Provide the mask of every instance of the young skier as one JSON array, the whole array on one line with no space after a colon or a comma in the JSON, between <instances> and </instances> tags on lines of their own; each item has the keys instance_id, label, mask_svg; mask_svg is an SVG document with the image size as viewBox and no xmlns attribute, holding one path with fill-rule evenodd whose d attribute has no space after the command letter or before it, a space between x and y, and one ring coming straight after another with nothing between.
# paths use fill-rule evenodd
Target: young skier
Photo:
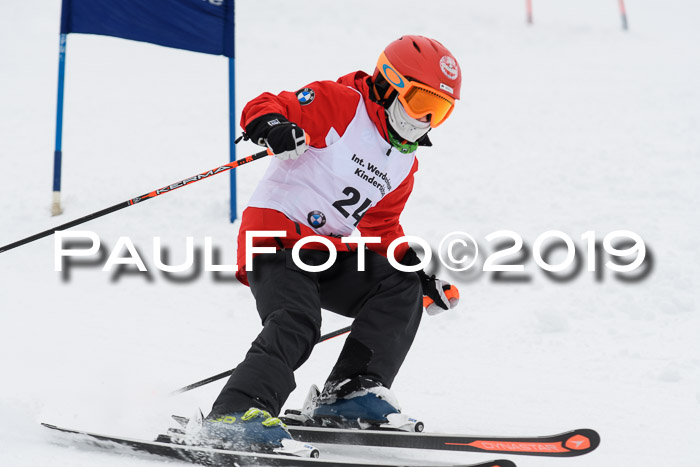
<instances>
[{"instance_id":1,"label":"young skier","mask_svg":"<svg viewBox=\"0 0 700 467\"><path fill-rule=\"evenodd\" d=\"M427 133L442 124L452 111L460 93L461 75L457 61L441 43L424 36L406 35L390 43L380 56L372 77L359 70L332 81L316 81L295 92L264 93L248 103L243 111L241 123L247 138L269 149L275 155L242 216L238 242L238 279L251 288L264 327L214 403L198 436L201 442L236 449L278 450L290 435L276 416L295 385L293 372L306 361L320 336L321 308L355 319L352 329L312 414L340 426L357 426L357 420L389 425L400 411L395 398L389 389L414 339L425 303L429 314L455 307L459 298L455 287L423 272L401 272L390 265L386 257L388 244L404 234L398 219L413 188L418 163L414 155L418 146L431 146ZM296 264L291 251L296 242L309 236L323 236L338 252L332 267L322 272L308 272ZM306 265L323 265L331 256L327 247L317 242L304 244L298 256ZM276 253L257 254L246 271L246 232L277 231L274 236L254 238L253 247L276 247ZM394 251L394 257L407 266L420 264L417 254L404 242ZM364 245L342 242L357 228L364 237L379 237L379 242ZM364 256L364 271L358 265L358 256Z\"/></svg>"}]
</instances>

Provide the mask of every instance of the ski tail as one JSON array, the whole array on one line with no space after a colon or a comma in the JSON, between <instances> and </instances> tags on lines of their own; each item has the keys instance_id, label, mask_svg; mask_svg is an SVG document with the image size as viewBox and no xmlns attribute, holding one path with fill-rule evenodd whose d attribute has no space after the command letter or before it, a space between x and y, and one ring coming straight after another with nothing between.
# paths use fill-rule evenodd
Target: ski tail
<instances>
[{"instance_id":1,"label":"ski tail","mask_svg":"<svg viewBox=\"0 0 700 467\"><path fill-rule=\"evenodd\" d=\"M578 429L573 431L545 438L496 438L476 437L472 439L458 440L443 440L445 449L452 450L457 450L526 455L560 457L572 457L586 454L596 449L600 443L600 435L592 429Z\"/></svg>"}]
</instances>

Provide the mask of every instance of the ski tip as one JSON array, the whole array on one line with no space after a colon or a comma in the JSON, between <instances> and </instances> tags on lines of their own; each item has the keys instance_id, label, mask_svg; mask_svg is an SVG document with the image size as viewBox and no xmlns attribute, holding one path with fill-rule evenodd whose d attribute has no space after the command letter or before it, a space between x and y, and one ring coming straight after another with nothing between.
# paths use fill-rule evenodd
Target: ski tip
<instances>
[{"instance_id":1,"label":"ski tip","mask_svg":"<svg viewBox=\"0 0 700 467\"><path fill-rule=\"evenodd\" d=\"M567 447L573 451L581 451L582 454L595 450L599 446L601 439L599 434L595 430L586 428L575 430L569 438L565 442L566 447Z\"/></svg>"}]
</instances>

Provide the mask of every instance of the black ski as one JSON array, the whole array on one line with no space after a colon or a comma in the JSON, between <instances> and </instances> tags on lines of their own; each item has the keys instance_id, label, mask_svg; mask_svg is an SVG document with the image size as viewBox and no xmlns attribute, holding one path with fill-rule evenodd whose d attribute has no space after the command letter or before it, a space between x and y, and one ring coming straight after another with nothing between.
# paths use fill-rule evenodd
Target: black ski
<instances>
[{"instance_id":1,"label":"black ski","mask_svg":"<svg viewBox=\"0 0 700 467\"><path fill-rule=\"evenodd\" d=\"M554 435L533 437L511 436L497 436L402 432L404 431L370 430L312 427L288 425L288 428L294 439L303 442L402 448L474 452L556 457L573 457L590 453L600 445L600 435L592 429L578 429ZM188 422L188 418L174 415L173 419L184 427Z\"/></svg>"},{"instance_id":2,"label":"black ski","mask_svg":"<svg viewBox=\"0 0 700 467\"><path fill-rule=\"evenodd\" d=\"M349 467L401 467L405 464L390 464L356 461L327 460L296 457L274 454L265 454L217 449L205 447L176 444L168 442L139 440L114 436L109 436L57 427L53 425L42 423L47 428L67 435L76 437L75 442L104 449L113 449L118 446L125 446L134 451L147 453L188 462L212 466L257 465L286 467L303 466L330 467L334 466ZM506 460L496 460L475 464L459 464L451 467L516 467L513 462ZM429 464L422 467L436 467L441 464ZM161 435L158 440L165 440L169 437Z\"/></svg>"},{"instance_id":3,"label":"black ski","mask_svg":"<svg viewBox=\"0 0 700 467\"><path fill-rule=\"evenodd\" d=\"M560 457L570 457L584 455L596 449L600 442L600 437L596 431L589 429L579 429L555 435L535 437L513 437L402 432L397 431L365 430L293 426L287 426L294 439L310 443L325 443L387 447L497 453L520 455Z\"/></svg>"}]
</instances>

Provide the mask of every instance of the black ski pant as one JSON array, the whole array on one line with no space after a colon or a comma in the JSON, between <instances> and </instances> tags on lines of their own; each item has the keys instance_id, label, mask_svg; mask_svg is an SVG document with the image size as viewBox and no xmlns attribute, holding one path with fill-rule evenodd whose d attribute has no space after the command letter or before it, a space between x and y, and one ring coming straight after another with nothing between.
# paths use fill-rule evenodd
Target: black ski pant
<instances>
[{"instance_id":1,"label":"black ski pant","mask_svg":"<svg viewBox=\"0 0 700 467\"><path fill-rule=\"evenodd\" d=\"M352 329L327 382L339 381L363 374L390 388L412 344L422 316L422 290L417 274L401 272L392 267L386 257L364 249L366 263L364 272L358 271L358 252L340 252L333 266L322 272L306 272L293 263L291 248L274 253L255 256L248 278L264 328L253 343L243 362L239 364L213 405L212 415L244 411L251 407L258 407L277 415L285 401L296 386L293 372L307 360L320 337L321 308L353 318ZM300 250L300 258L306 265L323 265L330 255L326 250Z\"/></svg>"}]
</instances>

